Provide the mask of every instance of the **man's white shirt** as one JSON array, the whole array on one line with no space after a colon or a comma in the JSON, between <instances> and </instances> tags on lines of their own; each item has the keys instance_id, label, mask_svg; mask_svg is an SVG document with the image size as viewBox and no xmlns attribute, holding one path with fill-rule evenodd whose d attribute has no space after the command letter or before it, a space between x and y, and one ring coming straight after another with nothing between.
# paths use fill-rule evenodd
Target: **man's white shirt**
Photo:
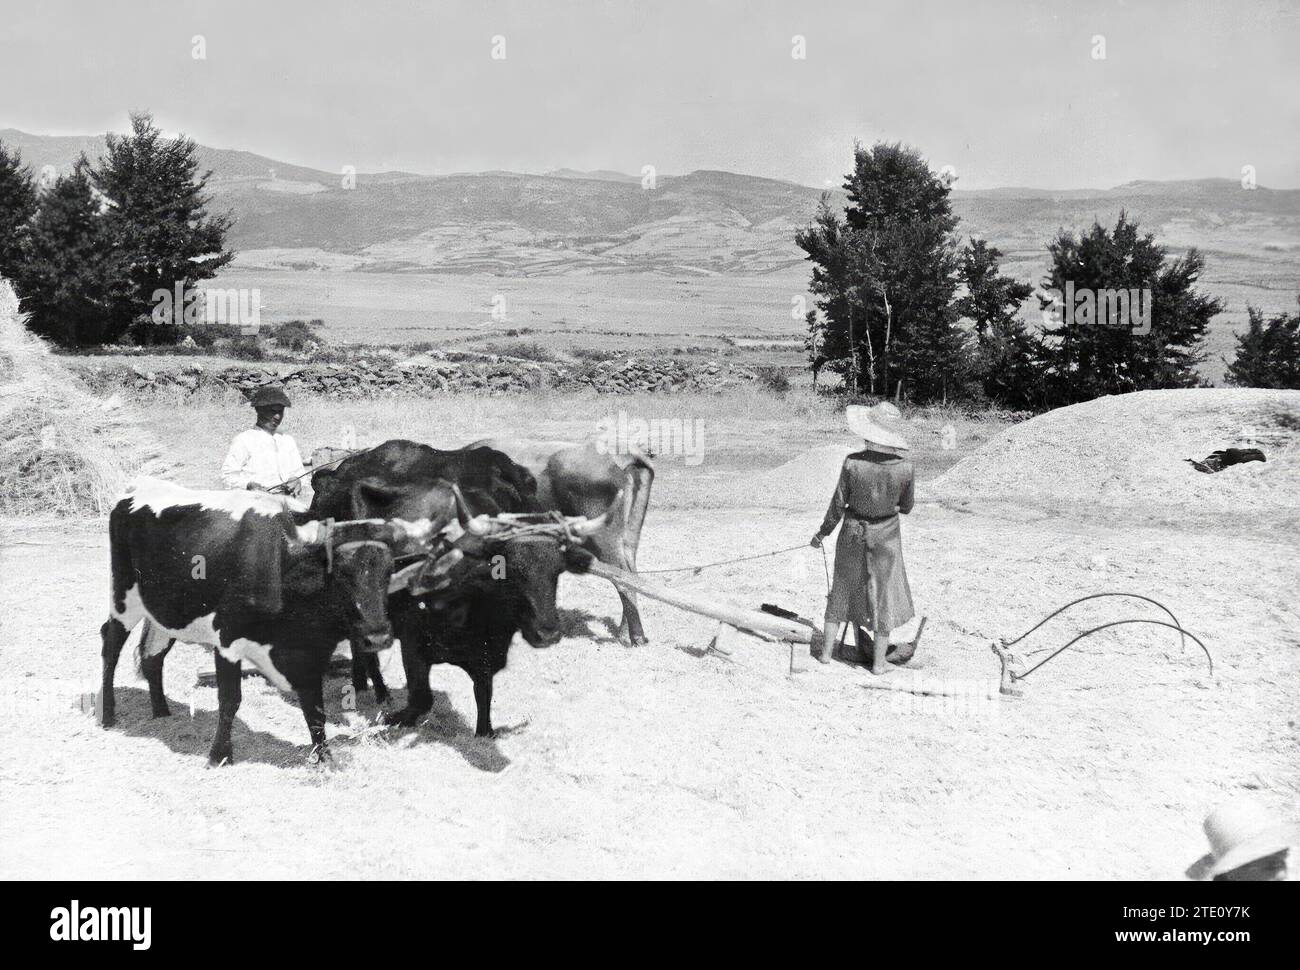
<instances>
[{"instance_id":1,"label":"man's white shirt","mask_svg":"<svg viewBox=\"0 0 1300 970\"><path fill-rule=\"evenodd\" d=\"M304 473L305 469L296 443L290 435L278 432L273 434L260 428L253 428L236 434L221 469L221 476L224 486L233 489L246 489L251 482L268 489ZM301 495L306 479L298 478L284 488L291 495Z\"/></svg>"}]
</instances>

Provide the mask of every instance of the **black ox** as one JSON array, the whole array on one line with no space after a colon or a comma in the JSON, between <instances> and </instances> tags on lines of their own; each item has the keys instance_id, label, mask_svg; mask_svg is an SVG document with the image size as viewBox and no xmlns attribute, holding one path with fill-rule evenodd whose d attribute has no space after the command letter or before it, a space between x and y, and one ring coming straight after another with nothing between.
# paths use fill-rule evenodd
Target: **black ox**
<instances>
[{"instance_id":1,"label":"black ox","mask_svg":"<svg viewBox=\"0 0 1300 970\"><path fill-rule=\"evenodd\" d=\"M476 735L491 736L492 679L506 664L508 649L517 630L534 647L550 647L562 637L556 595L559 574L567 570L582 572L591 557L576 546L605 525L605 517L557 517L555 522L520 526L500 521L486 522L482 516L539 513L534 476L501 452L483 447L444 451L411 441L393 440L346 459L333 470L322 469L313 476L312 516L401 518L424 515L441 482L457 485L464 500L460 520L468 527L452 551L423 568L409 588L393 593L388 610L401 645L408 692L406 707L385 717L388 723L412 725L433 707L428 678L432 664L453 663L472 678L477 709ZM377 701L389 696L373 657L354 659L354 684L365 690L367 673L374 682Z\"/></svg>"}]
</instances>

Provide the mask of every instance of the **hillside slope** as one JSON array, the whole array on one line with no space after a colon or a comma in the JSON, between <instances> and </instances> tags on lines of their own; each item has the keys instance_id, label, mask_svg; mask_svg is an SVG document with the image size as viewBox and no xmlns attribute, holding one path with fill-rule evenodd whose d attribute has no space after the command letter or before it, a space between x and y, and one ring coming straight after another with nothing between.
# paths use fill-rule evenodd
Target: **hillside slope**
<instances>
[{"instance_id":1,"label":"hillside slope","mask_svg":"<svg viewBox=\"0 0 1300 970\"><path fill-rule=\"evenodd\" d=\"M340 173L285 163L248 152L199 146L201 164L212 170L214 207L232 211L236 220L229 242L253 265L278 265L269 250L315 249L358 257L359 268L383 271L521 272L669 271L680 265L718 272L763 273L797 264L804 257L793 241L794 230L811 220L822 191L790 182L728 172L703 170L680 176L660 175L653 189L643 189L639 178L605 171L587 173L561 169L542 175L493 172L431 176L406 173L360 174L348 189ZM1280 290L1300 289L1300 190L1243 189L1235 179L1209 178L1177 182L1138 181L1106 190L1010 188L952 192L961 234L987 237L1007 253L1010 271L1038 283L1047 245L1060 228L1084 229L1097 219L1108 225L1124 209L1175 251L1194 245L1214 257L1259 260L1259 270L1210 264L1217 277L1266 292L1275 276ZM46 164L65 172L83 150L93 159L103 151L103 136L41 136L4 128L0 140L17 149L36 173ZM832 191L833 204L844 205L844 192Z\"/></svg>"}]
</instances>

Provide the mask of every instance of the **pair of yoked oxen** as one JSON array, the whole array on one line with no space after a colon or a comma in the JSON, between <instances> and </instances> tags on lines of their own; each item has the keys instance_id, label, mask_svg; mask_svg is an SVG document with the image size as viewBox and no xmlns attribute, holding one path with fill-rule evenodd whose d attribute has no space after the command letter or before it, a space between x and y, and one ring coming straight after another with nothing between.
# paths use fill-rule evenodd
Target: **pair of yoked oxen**
<instances>
[{"instance_id":1,"label":"pair of yoked oxen","mask_svg":"<svg viewBox=\"0 0 1300 970\"><path fill-rule=\"evenodd\" d=\"M455 451L394 439L313 473L313 502L306 512L288 512L280 501L262 492L200 492L146 478L135 482L109 515L113 602L102 632L103 678L99 710L105 727L115 723L113 680L117 659L131 629L144 621L137 655L155 717L170 714L162 684L163 658L176 640L214 647L218 693L218 726L209 757L214 765L232 760L231 729L241 698L241 665L246 659L276 687L296 692L311 734L313 761L328 760L322 681L336 644L352 643L354 688L364 690L373 682L378 702L388 699L375 654L399 639L407 682L407 705L383 716L387 723L412 725L433 706L428 680L431 664L454 663L471 675L477 707L476 735L491 736L491 687L517 631L534 647L553 646L562 636L556 593L562 571L583 572L593 557L632 572L655 470L643 454L606 455L592 445L486 440ZM634 594L619 590L624 610L618 637L633 644L646 642Z\"/></svg>"}]
</instances>

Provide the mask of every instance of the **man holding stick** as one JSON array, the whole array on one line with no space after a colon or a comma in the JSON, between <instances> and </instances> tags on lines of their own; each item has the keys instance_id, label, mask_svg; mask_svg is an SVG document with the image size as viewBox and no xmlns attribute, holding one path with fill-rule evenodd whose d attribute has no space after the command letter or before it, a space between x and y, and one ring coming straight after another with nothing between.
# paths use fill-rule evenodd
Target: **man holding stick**
<instances>
[{"instance_id":1,"label":"man holding stick","mask_svg":"<svg viewBox=\"0 0 1300 970\"><path fill-rule=\"evenodd\" d=\"M278 430L290 401L283 388L268 385L257 388L250 400L257 414L255 427L235 435L221 470L222 483L229 489L261 490L284 496L285 506L294 511L305 511L305 469L296 443L292 437Z\"/></svg>"}]
</instances>

